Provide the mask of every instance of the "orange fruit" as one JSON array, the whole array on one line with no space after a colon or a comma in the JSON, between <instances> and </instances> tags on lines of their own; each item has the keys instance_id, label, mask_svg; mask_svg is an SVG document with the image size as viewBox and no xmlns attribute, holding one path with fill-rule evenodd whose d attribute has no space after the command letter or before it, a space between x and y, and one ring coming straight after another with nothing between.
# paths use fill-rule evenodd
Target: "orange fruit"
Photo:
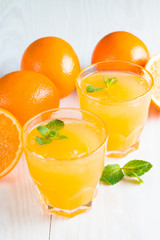
<instances>
[{"instance_id":1,"label":"orange fruit","mask_svg":"<svg viewBox=\"0 0 160 240\"><path fill-rule=\"evenodd\" d=\"M116 31L118 32L113 32L107 35L100 40L96 46L92 55L92 61L91 59L92 64L95 63L108 60L118 60L130 62L143 66L146 64L150 57L149 52L146 46L139 38L132 34L128 32L122 31Z\"/></svg>"},{"instance_id":2,"label":"orange fruit","mask_svg":"<svg viewBox=\"0 0 160 240\"><path fill-rule=\"evenodd\" d=\"M155 55L147 62L147 63L145 67L152 75L154 79L154 83L152 95L152 100L151 102L154 107L159 110L160 110L160 53L159 53Z\"/></svg>"},{"instance_id":3,"label":"orange fruit","mask_svg":"<svg viewBox=\"0 0 160 240\"><path fill-rule=\"evenodd\" d=\"M21 70L31 70L37 72L39 72L43 74L53 81L53 82L59 91L61 99L62 98L70 94L75 88L75 81L77 76L80 71L80 64L77 56L70 44L63 40L59 38L55 37L44 37L33 42L25 51L22 58L21 65Z\"/></svg>"},{"instance_id":4,"label":"orange fruit","mask_svg":"<svg viewBox=\"0 0 160 240\"><path fill-rule=\"evenodd\" d=\"M4 176L10 172L15 166L20 158L20 157L22 153L22 142L21 140L22 136L22 132L21 127L19 123L13 115L9 112L5 110L0 108L0 178Z\"/></svg>"},{"instance_id":5,"label":"orange fruit","mask_svg":"<svg viewBox=\"0 0 160 240\"><path fill-rule=\"evenodd\" d=\"M34 72L30 71L18 71L7 74L0 79L0 107L1 107L11 112L19 121L22 125L32 117L45 110L59 107L59 95L58 91L52 82L45 76L39 73Z\"/></svg>"}]
</instances>

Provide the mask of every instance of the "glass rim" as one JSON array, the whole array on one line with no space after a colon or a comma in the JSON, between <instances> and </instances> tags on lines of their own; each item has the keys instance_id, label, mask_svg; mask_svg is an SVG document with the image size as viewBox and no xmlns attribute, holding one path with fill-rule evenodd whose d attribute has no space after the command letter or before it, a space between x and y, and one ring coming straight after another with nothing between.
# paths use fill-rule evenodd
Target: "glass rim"
<instances>
[{"instance_id":1,"label":"glass rim","mask_svg":"<svg viewBox=\"0 0 160 240\"><path fill-rule=\"evenodd\" d=\"M87 157L95 153L104 146L104 145L107 141L108 137L108 131L105 124L101 118L95 114L91 112L84 110L80 108L73 108L66 107L62 108L55 108L44 111L36 115L30 119L26 122L22 129L22 139L24 148L25 148L31 153L35 156L41 159L46 159L50 161L58 161L64 163L62 162L71 161L77 161L84 158L85 157ZM88 114L91 115L99 120L102 124L104 128L105 132L105 137L100 145L94 150L81 156L79 156L71 158L67 158L63 159L53 158L45 157L37 153L30 150L27 145L24 137L26 133L25 132L28 125L34 120L43 114L50 112L55 112L60 110L71 110L79 112L83 112Z\"/></svg>"},{"instance_id":2,"label":"glass rim","mask_svg":"<svg viewBox=\"0 0 160 240\"><path fill-rule=\"evenodd\" d=\"M152 89L154 84L154 80L152 74L147 70L143 67L137 64L131 62L115 60L109 60L107 61L103 61L92 64L86 67L82 70L81 70L76 79L76 88L80 90L82 94L93 100L97 102L104 103L116 104L127 103L133 103L137 101L145 96L150 93ZM89 95L82 89L78 80L79 80L81 75L87 70L93 68L93 67L105 63L122 63L137 67L140 69L141 69L148 74L151 80L151 82L150 86L145 93L134 98L127 100L113 100L109 99L107 100L99 99L90 95ZM94 72L92 73L95 73L99 72L98 70ZM116 70L119 71L126 71L124 70ZM132 71L131 72L132 74Z\"/></svg>"}]
</instances>

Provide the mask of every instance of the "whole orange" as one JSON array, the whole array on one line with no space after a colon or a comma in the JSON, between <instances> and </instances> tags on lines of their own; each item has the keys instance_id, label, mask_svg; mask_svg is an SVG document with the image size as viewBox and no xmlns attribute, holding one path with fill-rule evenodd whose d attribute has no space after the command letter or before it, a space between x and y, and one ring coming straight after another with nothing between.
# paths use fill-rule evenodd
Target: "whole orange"
<instances>
[{"instance_id":1,"label":"whole orange","mask_svg":"<svg viewBox=\"0 0 160 240\"><path fill-rule=\"evenodd\" d=\"M96 46L92 55L92 61L91 59L92 64L95 63L108 60L118 60L132 62L142 66L145 66L150 57L149 51L148 50L146 46L139 38L132 34L128 32L122 31L116 31L118 32L113 32L107 35L100 40Z\"/></svg>"},{"instance_id":2,"label":"whole orange","mask_svg":"<svg viewBox=\"0 0 160 240\"><path fill-rule=\"evenodd\" d=\"M44 37L33 42L25 51L22 58L21 65L21 70L31 70L37 72L39 72L43 74L53 81L53 82L59 91L61 99L62 98L70 94L75 88L75 81L77 76L80 71L80 64L77 56L70 44L63 40L59 38L55 37Z\"/></svg>"},{"instance_id":3,"label":"whole orange","mask_svg":"<svg viewBox=\"0 0 160 240\"><path fill-rule=\"evenodd\" d=\"M28 120L35 115L45 110L59 107L59 95L58 91L52 82L45 76L39 73L34 72L30 71L18 71L7 74L0 79L0 107L1 107L11 112L19 121L22 125Z\"/></svg>"}]
</instances>

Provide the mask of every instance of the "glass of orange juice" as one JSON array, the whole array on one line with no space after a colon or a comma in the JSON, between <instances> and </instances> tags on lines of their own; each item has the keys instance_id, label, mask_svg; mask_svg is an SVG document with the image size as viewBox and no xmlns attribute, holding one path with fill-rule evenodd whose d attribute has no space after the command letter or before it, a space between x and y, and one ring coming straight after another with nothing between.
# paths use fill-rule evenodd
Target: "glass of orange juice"
<instances>
[{"instance_id":1,"label":"glass of orange juice","mask_svg":"<svg viewBox=\"0 0 160 240\"><path fill-rule=\"evenodd\" d=\"M84 110L64 108L65 109L55 109L44 112L36 116L26 123L23 130L23 138L25 155L31 177L37 188L40 200L42 201L49 212L68 217L74 216L89 209L91 207L94 196L95 196L98 184L104 165L105 153L107 137L106 129L105 125L101 119L95 115Z\"/></svg>"},{"instance_id":2,"label":"glass of orange juice","mask_svg":"<svg viewBox=\"0 0 160 240\"><path fill-rule=\"evenodd\" d=\"M108 131L107 155L111 157L123 157L132 151L138 149L140 136L147 118L149 106L151 98L151 92L154 82L150 73L140 66L131 63L119 61L106 61L91 65L83 70L81 72L77 79L76 84L78 94L81 108L94 113L100 117L106 124Z\"/></svg>"}]
</instances>

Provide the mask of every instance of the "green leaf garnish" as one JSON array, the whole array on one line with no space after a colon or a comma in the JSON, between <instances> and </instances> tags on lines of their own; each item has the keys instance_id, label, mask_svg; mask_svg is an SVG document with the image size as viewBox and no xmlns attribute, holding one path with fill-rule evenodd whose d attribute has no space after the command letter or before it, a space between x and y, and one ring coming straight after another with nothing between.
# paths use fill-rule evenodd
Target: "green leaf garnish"
<instances>
[{"instance_id":1,"label":"green leaf garnish","mask_svg":"<svg viewBox=\"0 0 160 240\"><path fill-rule=\"evenodd\" d=\"M47 137L50 131L49 130L46 126L38 126L37 129L40 134L45 137Z\"/></svg>"},{"instance_id":2,"label":"green leaf garnish","mask_svg":"<svg viewBox=\"0 0 160 240\"><path fill-rule=\"evenodd\" d=\"M56 135L54 138L54 140L59 140L68 139L68 137L64 135Z\"/></svg>"},{"instance_id":3,"label":"green leaf garnish","mask_svg":"<svg viewBox=\"0 0 160 240\"><path fill-rule=\"evenodd\" d=\"M58 119L53 119L55 120L51 120L46 126L48 129L53 130L57 130L57 131L61 130L64 126L64 122L63 121Z\"/></svg>"},{"instance_id":4,"label":"green leaf garnish","mask_svg":"<svg viewBox=\"0 0 160 240\"><path fill-rule=\"evenodd\" d=\"M141 182L142 180L138 177L141 176L145 173L149 171L152 167L152 164L148 162L141 160L134 160L130 161L123 166L123 171L126 176L133 177L137 177Z\"/></svg>"},{"instance_id":5,"label":"green leaf garnish","mask_svg":"<svg viewBox=\"0 0 160 240\"><path fill-rule=\"evenodd\" d=\"M53 141L51 139L47 139L36 136L36 138L35 138L38 144L39 143L41 145L45 145L50 143Z\"/></svg>"},{"instance_id":6,"label":"green leaf garnish","mask_svg":"<svg viewBox=\"0 0 160 240\"><path fill-rule=\"evenodd\" d=\"M86 91L89 92L95 92L103 90L109 87L111 87L115 84L116 84L118 80L117 79L116 77L111 77L113 78L109 78L107 79L105 78L103 79L105 84L105 87L97 87L90 85L86 87Z\"/></svg>"},{"instance_id":7,"label":"green leaf garnish","mask_svg":"<svg viewBox=\"0 0 160 240\"><path fill-rule=\"evenodd\" d=\"M43 145L48 144L52 142L52 140L59 140L68 139L68 137L64 135L60 135L59 132L64 126L64 122L63 121L58 119L53 119L55 120L51 120L47 125L43 126L42 125L37 127L38 132L44 137L45 138L43 138L36 136L36 138L35 139L38 144Z\"/></svg>"},{"instance_id":8,"label":"green leaf garnish","mask_svg":"<svg viewBox=\"0 0 160 240\"><path fill-rule=\"evenodd\" d=\"M105 183L113 185L120 181L123 177L124 175L119 165L120 164L113 164L111 165L107 165L104 169L101 177L100 180L101 181Z\"/></svg>"},{"instance_id":9,"label":"green leaf garnish","mask_svg":"<svg viewBox=\"0 0 160 240\"><path fill-rule=\"evenodd\" d=\"M57 132L55 131L57 130L51 130L49 134L48 135L49 138L51 138L55 137Z\"/></svg>"},{"instance_id":10,"label":"green leaf garnish","mask_svg":"<svg viewBox=\"0 0 160 240\"><path fill-rule=\"evenodd\" d=\"M143 180L139 177L141 176L147 172L152 168L152 164L146 161L140 160L133 160L126 163L121 169L120 166L117 164L110 164L105 167L101 176L100 181L104 182L104 183L113 185L118 182L125 176L132 177L136 177L139 181L139 182L143 183Z\"/></svg>"},{"instance_id":11,"label":"green leaf garnish","mask_svg":"<svg viewBox=\"0 0 160 240\"><path fill-rule=\"evenodd\" d=\"M101 87L101 88L90 85L88 87L87 85L86 91L89 92L95 92L100 91L104 89L105 89L105 87Z\"/></svg>"},{"instance_id":12,"label":"green leaf garnish","mask_svg":"<svg viewBox=\"0 0 160 240\"><path fill-rule=\"evenodd\" d=\"M104 78L104 81L107 88L110 87L111 87L116 84L118 80L117 79L116 77L111 77L113 78L107 78L109 79Z\"/></svg>"}]
</instances>

